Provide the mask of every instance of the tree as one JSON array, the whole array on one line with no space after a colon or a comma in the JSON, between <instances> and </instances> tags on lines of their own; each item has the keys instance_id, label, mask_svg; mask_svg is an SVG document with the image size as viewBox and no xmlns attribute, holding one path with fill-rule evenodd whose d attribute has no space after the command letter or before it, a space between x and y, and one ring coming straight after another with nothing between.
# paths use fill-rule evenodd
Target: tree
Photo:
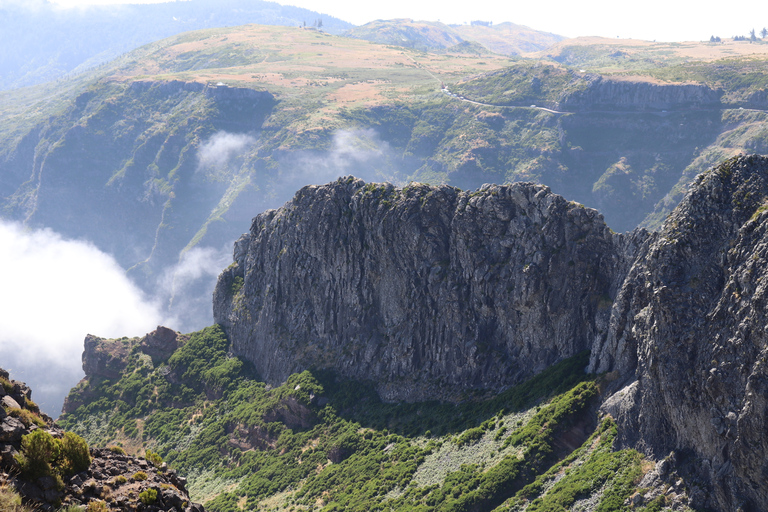
<instances>
[{"instance_id":1,"label":"tree","mask_svg":"<svg viewBox=\"0 0 768 512\"><path fill-rule=\"evenodd\" d=\"M767 36L768 38L768 29L765 27L764 26L760 33L762 39L765 39Z\"/></svg>"},{"instance_id":2,"label":"tree","mask_svg":"<svg viewBox=\"0 0 768 512\"><path fill-rule=\"evenodd\" d=\"M754 27L750 32L750 35L749 40L752 42L756 41L757 39L755 32L755 31Z\"/></svg>"}]
</instances>

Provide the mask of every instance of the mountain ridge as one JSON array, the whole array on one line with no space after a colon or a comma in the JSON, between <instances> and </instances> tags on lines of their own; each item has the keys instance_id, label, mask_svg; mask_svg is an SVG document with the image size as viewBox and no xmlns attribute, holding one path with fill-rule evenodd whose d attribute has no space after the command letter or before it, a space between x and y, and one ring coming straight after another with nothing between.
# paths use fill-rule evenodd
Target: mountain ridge
<instances>
[{"instance_id":1,"label":"mountain ridge","mask_svg":"<svg viewBox=\"0 0 768 512\"><path fill-rule=\"evenodd\" d=\"M457 192L414 184L407 190L343 179L325 187L305 187L285 207L255 217L251 231L236 242L234 263L221 275L214 296L214 316L231 338L234 352L250 360L269 383L309 367L328 368L348 377L372 379L383 397L396 400L422 400L429 396L450 397L450 387L490 387L467 369L477 367L478 376L492 370L494 384L505 383L505 373L522 364L535 369L552 342L560 359L574 353L566 343L593 349L589 370L619 375L612 385L618 393L605 409L616 417L623 444L662 459L670 451L688 455L680 467L712 488L709 504L722 511L765 502L768 490L759 477L767 468L763 425L768 417L764 396L766 346L760 309L766 287L765 221L768 201L768 157L737 157L702 175L657 234L638 230L630 235L611 235L604 224L599 229L622 249L592 238L579 205L547 215L520 205L551 205L549 190L519 183L508 187L486 186L454 203L447 198ZM569 239L591 247L587 261L611 263L575 271L605 284L597 287L568 277L568 266L558 267L559 256L578 270L582 261L567 244ZM546 331L563 314L552 305L562 303L565 311L582 311L581 326L594 322L593 332ZM442 232L431 219L447 212L472 209L480 224L464 231L456 218L447 223L457 234ZM507 310L522 313L510 325L514 337L461 318L474 309L503 326ZM536 247L530 240L546 234L548 224L581 226L562 242ZM475 281L493 267L503 269L488 280L513 299L507 304ZM447 301L433 291L435 281L446 279L448 289L470 289L469 294ZM495 262L488 240L521 250ZM454 337L440 324L443 318L469 327ZM439 264L432 261L442 243L451 245L449 262ZM491 352L495 366L477 364L477 353ZM464 266L460 256L464 244L478 260ZM408 230L390 233L386 219L390 216ZM492 212L507 229L500 231L484 213ZM373 265L358 268L346 251ZM363 340L355 332L356 321L370 336ZM539 268L554 282L540 286ZM352 224L346 219L364 219L370 215L377 221ZM535 291L550 289L555 304ZM417 290L430 290L431 300L420 299ZM432 375L441 377L435 387L425 383ZM340 303L336 297L357 298L355 303ZM453 359L444 356L456 348L462 355ZM432 331L440 333L440 344L430 340ZM546 309L548 321L538 314L537 306ZM557 360L544 357L544 367ZM516 229L522 218L527 229ZM289 361L287 369L273 369ZM379 296L365 292L380 289Z\"/></svg>"}]
</instances>

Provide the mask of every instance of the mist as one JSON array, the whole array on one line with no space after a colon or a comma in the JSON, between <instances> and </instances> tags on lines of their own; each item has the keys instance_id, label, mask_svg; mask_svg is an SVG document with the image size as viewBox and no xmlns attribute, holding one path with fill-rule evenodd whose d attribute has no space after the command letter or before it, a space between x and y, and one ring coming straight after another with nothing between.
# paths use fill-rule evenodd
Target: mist
<instances>
[{"instance_id":1,"label":"mist","mask_svg":"<svg viewBox=\"0 0 768 512\"><path fill-rule=\"evenodd\" d=\"M11 372L11 378L25 382L33 389L33 398L45 413L58 417L65 395L82 378L81 359L84 337L89 333L103 337L136 336L145 334L164 322L158 305L132 284L115 260L88 242L66 239L49 229L28 230L19 224L0 221L0 300L0 366Z\"/></svg>"},{"instance_id":2,"label":"mist","mask_svg":"<svg viewBox=\"0 0 768 512\"><path fill-rule=\"evenodd\" d=\"M232 243L218 249L211 247L196 247L182 254L177 264L165 270L158 284L156 297L159 303L163 305L169 317L166 321L183 332L192 332L213 324L212 307L212 293L217 279L222 270L228 266L232 259Z\"/></svg>"},{"instance_id":3,"label":"mist","mask_svg":"<svg viewBox=\"0 0 768 512\"><path fill-rule=\"evenodd\" d=\"M279 196L284 197L284 201L289 200L297 190L306 185L315 184L324 184L346 175L353 175L366 181L385 181L395 184L404 184L408 173L403 169L405 165L401 157L391 147L388 142L382 140L373 128L366 129L338 130L334 133L329 150L314 150L297 151L282 156L279 160L280 175L276 186Z\"/></svg>"},{"instance_id":4,"label":"mist","mask_svg":"<svg viewBox=\"0 0 768 512\"><path fill-rule=\"evenodd\" d=\"M213 135L201 145L198 151L198 157L199 167L213 169L227 169L234 158L240 157L252 146L256 143L256 138L248 134L238 134L221 131Z\"/></svg>"}]
</instances>

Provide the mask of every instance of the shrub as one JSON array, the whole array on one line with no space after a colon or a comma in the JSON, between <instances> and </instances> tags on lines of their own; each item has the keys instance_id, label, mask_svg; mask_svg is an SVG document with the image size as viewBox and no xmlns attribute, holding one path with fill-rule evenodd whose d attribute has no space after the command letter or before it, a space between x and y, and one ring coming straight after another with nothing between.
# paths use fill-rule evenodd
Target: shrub
<instances>
[{"instance_id":1,"label":"shrub","mask_svg":"<svg viewBox=\"0 0 768 512\"><path fill-rule=\"evenodd\" d=\"M0 509L4 512L32 512L31 509L23 505L20 495L10 487L6 485L0 485Z\"/></svg>"},{"instance_id":2,"label":"shrub","mask_svg":"<svg viewBox=\"0 0 768 512\"><path fill-rule=\"evenodd\" d=\"M108 508L106 502L99 500L94 500L89 502L85 512L108 512Z\"/></svg>"},{"instance_id":3,"label":"shrub","mask_svg":"<svg viewBox=\"0 0 768 512\"><path fill-rule=\"evenodd\" d=\"M163 460L161 456L157 453L151 450L147 449L145 455L145 459L151 463L158 468L162 464Z\"/></svg>"},{"instance_id":4,"label":"shrub","mask_svg":"<svg viewBox=\"0 0 768 512\"><path fill-rule=\"evenodd\" d=\"M109 446L108 449L112 452L116 454L123 455L127 454L126 453L124 449L118 446Z\"/></svg>"},{"instance_id":5,"label":"shrub","mask_svg":"<svg viewBox=\"0 0 768 512\"><path fill-rule=\"evenodd\" d=\"M32 399L28 398L25 401L25 407L34 413L37 414L40 412L39 407Z\"/></svg>"},{"instance_id":6,"label":"shrub","mask_svg":"<svg viewBox=\"0 0 768 512\"><path fill-rule=\"evenodd\" d=\"M85 470L91 465L91 460L87 444L84 439L72 432L65 432L64 436L61 442L62 468L64 474L74 474Z\"/></svg>"},{"instance_id":7,"label":"shrub","mask_svg":"<svg viewBox=\"0 0 768 512\"><path fill-rule=\"evenodd\" d=\"M138 495L140 499L143 504L148 505L153 504L157 499L158 494L156 490L150 488L143 491Z\"/></svg>"},{"instance_id":8,"label":"shrub","mask_svg":"<svg viewBox=\"0 0 768 512\"><path fill-rule=\"evenodd\" d=\"M133 475L134 480L139 481L143 481L147 480L148 476L145 472L141 471L137 472Z\"/></svg>"},{"instance_id":9,"label":"shrub","mask_svg":"<svg viewBox=\"0 0 768 512\"><path fill-rule=\"evenodd\" d=\"M113 479L113 484L118 486L126 483L127 482L127 478L121 474Z\"/></svg>"},{"instance_id":10,"label":"shrub","mask_svg":"<svg viewBox=\"0 0 768 512\"><path fill-rule=\"evenodd\" d=\"M53 437L48 433L39 429L22 437L22 454L17 454L16 459L20 466L23 474L30 478L34 478L53 475L52 462L59 458L61 450L61 442Z\"/></svg>"},{"instance_id":11,"label":"shrub","mask_svg":"<svg viewBox=\"0 0 768 512\"><path fill-rule=\"evenodd\" d=\"M3 377L0 377L0 384L5 390L7 394L9 394L13 392L13 384L7 379Z\"/></svg>"}]
</instances>

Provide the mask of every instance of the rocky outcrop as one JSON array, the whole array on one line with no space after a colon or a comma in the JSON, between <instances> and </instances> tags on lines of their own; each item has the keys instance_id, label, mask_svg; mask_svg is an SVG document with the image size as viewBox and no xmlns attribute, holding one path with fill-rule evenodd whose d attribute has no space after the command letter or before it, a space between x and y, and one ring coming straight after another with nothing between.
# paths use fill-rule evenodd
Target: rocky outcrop
<instances>
[{"instance_id":1,"label":"rocky outcrop","mask_svg":"<svg viewBox=\"0 0 768 512\"><path fill-rule=\"evenodd\" d=\"M164 464L156 466L144 459L127 455L119 448L90 450L90 463L87 468L72 474L65 473L55 470L50 474L32 477L23 472L20 457L26 453L22 443L25 436L36 430L43 430L55 439L63 439L65 433L51 418L40 412L31 399L31 390L23 383L10 380L8 373L0 368L0 394L2 401L0 408L0 486L8 486L16 490L26 504L34 506L36 510L59 510L61 506L93 505L98 511L98 501L105 510L204 512L202 505L192 503L185 488L186 480Z\"/></svg>"},{"instance_id":2,"label":"rocky outcrop","mask_svg":"<svg viewBox=\"0 0 768 512\"><path fill-rule=\"evenodd\" d=\"M82 358L82 366L85 376L64 400L62 413L71 413L90 399L94 388L84 385L88 382L94 383L105 379L119 380L129 361L129 357L135 348L152 359L153 364L158 364L168 359L175 350L186 342L189 337L164 326L158 326L157 329L140 338L129 338L125 337L116 339L102 338L89 334L85 337Z\"/></svg>"},{"instance_id":3,"label":"rocky outcrop","mask_svg":"<svg viewBox=\"0 0 768 512\"><path fill-rule=\"evenodd\" d=\"M620 443L668 462L652 487L685 486L689 506L719 510L764 510L768 499L768 319L768 157L739 157L699 176L681 205L670 215L659 233L611 234L597 212L569 203L540 185L518 184L506 187L486 186L472 193L445 187L371 185L349 177L322 187L305 187L285 207L255 217L251 231L235 244L235 261L220 277L214 297L214 315L231 337L233 350L251 360L267 381L280 382L291 372L310 367L326 367L352 378L374 380L381 395L389 400L456 399L469 390L498 390L580 350L592 349L589 372L612 372L603 412L617 418Z\"/></svg>"},{"instance_id":4,"label":"rocky outcrop","mask_svg":"<svg viewBox=\"0 0 768 512\"><path fill-rule=\"evenodd\" d=\"M221 275L214 295L214 316L231 338L233 352L252 361L263 378L275 384L284 381L291 373L311 367L329 367L352 379L373 379L381 396L389 400L461 399L469 391L496 391L529 377L557 361L587 349L607 332L610 305L621 282L618 278L645 235L626 237L612 233L596 211L571 203L538 185L486 186L476 192L414 184L400 190L390 185L368 184L350 177L325 186L305 186L285 207L256 216L250 232L236 243L234 264Z\"/></svg>"},{"instance_id":5,"label":"rocky outcrop","mask_svg":"<svg viewBox=\"0 0 768 512\"><path fill-rule=\"evenodd\" d=\"M126 366L131 347L129 343L123 343L119 340L106 339L88 334L84 341L84 350L82 356L82 367L87 377L91 378L118 379Z\"/></svg>"},{"instance_id":6,"label":"rocky outcrop","mask_svg":"<svg viewBox=\"0 0 768 512\"><path fill-rule=\"evenodd\" d=\"M693 188L635 262L614 304L608 336L593 349L591 369L597 372L617 370L633 382L609 401L605 408L619 420L625 444L637 446L647 453L662 456L673 450L695 457L690 469L712 489L710 497L696 505L721 510L764 510L768 499L768 342L766 305L768 292L768 160L764 156L735 159L697 178Z\"/></svg>"},{"instance_id":7,"label":"rocky outcrop","mask_svg":"<svg viewBox=\"0 0 768 512\"><path fill-rule=\"evenodd\" d=\"M188 337L180 334L180 333L163 326L158 326L156 330L149 333L141 339L139 345L141 352L148 355L156 362L167 360L173 353Z\"/></svg>"},{"instance_id":8,"label":"rocky outcrop","mask_svg":"<svg viewBox=\"0 0 768 512\"><path fill-rule=\"evenodd\" d=\"M610 79L595 75L590 75L587 80L587 85L583 89L567 94L558 104L559 109L570 111L651 111L714 108L721 108L722 91L711 89L705 85L689 84L660 84L638 81L629 81Z\"/></svg>"}]
</instances>

